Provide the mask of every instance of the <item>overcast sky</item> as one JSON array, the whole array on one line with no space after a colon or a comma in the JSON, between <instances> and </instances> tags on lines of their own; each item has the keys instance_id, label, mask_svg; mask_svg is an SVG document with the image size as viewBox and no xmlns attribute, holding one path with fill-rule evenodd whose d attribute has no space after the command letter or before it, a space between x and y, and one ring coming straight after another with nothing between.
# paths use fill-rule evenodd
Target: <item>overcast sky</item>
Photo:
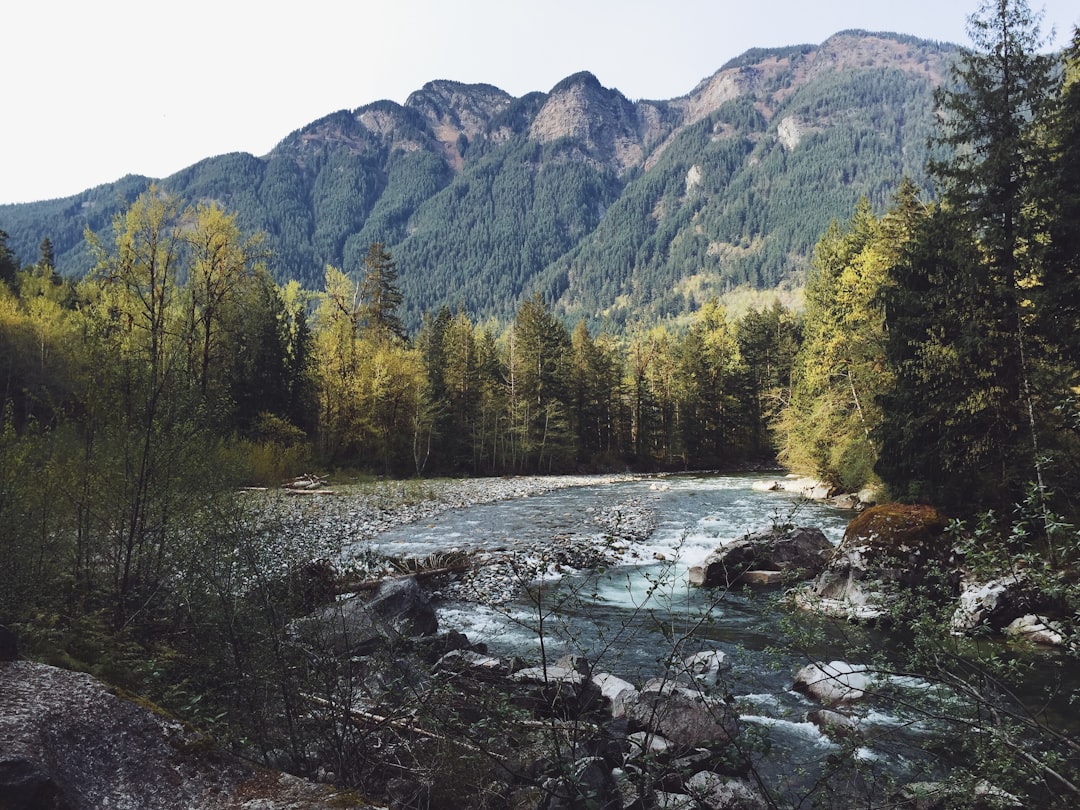
<instances>
[{"instance_id":1,"label":"overcast sky","mask_svg":"<svg viewBox=\"0 0 1080 810\"><path fill-rule=\"evenodd\" d=\"M5 8L0 46L0 204L68 196L131 173L163 178L206 157L239 150L263 156L287 134L326 114L384 99L400 102L433 78L493 84L514 95L548 90L571 73L587 70L631 99L666 99L682 95L747 48L819 43L844 28L896 32L967 45L966 20L979 0L545 0L526 4L515 0L305 0L289 3L224 0L21 0ZM1063 45L1080 19L1076 0L1029 0L1033 10L1045 9L1044 34L1056 27L1055 47Z\"/></svg>"}]
</instances>

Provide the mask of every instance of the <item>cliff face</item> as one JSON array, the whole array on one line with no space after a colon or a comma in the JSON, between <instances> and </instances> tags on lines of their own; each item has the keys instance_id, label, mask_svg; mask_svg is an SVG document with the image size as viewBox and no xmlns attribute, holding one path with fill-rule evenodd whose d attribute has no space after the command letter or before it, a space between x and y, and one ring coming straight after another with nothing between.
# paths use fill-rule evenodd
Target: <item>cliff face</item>
<instances>
[{"instance_id":1,"label":"cliff face","mask_svg":"<svg viewBox=\"0 0 1080 810\"><path fill-rule=\"evenodd\" d=\"M221 810L241 808L312 810L328 806L365 807L345 801L327 788L285 774L261 770L212 748L208 741L175 722L114 694L89 675L24 661L0 663L0 807L4 810L90 810L107 807L122 810Z\"/></svg>"}]
</instances>

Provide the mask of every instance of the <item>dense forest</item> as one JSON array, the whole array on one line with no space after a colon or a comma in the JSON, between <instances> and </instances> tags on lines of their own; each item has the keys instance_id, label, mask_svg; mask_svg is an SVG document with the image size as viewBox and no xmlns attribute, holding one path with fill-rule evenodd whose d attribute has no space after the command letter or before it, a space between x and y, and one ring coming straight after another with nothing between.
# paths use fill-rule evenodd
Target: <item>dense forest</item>
<instances>
[{"instance_id":1,"label":"dense forest","mask_svg":"<svg viewBox=\"0 0 1080 810\"><path fill-rule=\"evenodd\" d=\"M569 471L727 469L778 462L849 491L871 486L898 500L933 504L955 519L982 518L994 549L1067 568L1079 562L1071 526L1080 509L1080 31L1062 55L1046 55L1024 4L1002 3L972 25L976 40L935 95L938 126L925 168L898 164L897 133L861 140L860 150L888 152L892 185L836 192L847 213L830 224L802 216L799 227L816 231L803 311L777 303L733 317L711 296L678 322L666 318L605 332L585 313L603 305L599 288L563 307L576 267L622 292L631 255L670 252L708 272L713 253L689 234L704 221L739 219L747 240L768 232L776 262L754 265L772 279L799 235L748 222L764 215L748 189L746 199L664 197L703 152L738 176L753 145L742 137L715 137L725 126L766 127L753 105L736 99L682 132L634 188L615 200L616 175L567 160L529 169L536 152L572 148L563 142L486 149L470 174L434 181L430 154L397 154L389 180L367 177L361 164L344 162L333 176L348 187L323 189L342 227L313 231L310 246L287 260L311 267L333 255L317 285L275 279L274 238L218 203L150 184L104 227L86 230L80 249L93 268L78 279L59 274L53 239L42 239L35 258L18 256L0 231L0 621L52 639L89 628L129 655L165 655L163 666L192 679L200 644L243 600L223 596L230 553L250 545L230 494L243 484L272 484L309 469L393 476L496 475ZM528 285L506 274L500 251L513 266L550 267L546 288L518 300L509 318L443 305L410 319L406 290L439 283L438 277L409 278L424 250L434 263L462 264L495 300L510 301ZM791 93L790 104L826 115L860 102L867 82L899 81L887 72ZM635 288L662 312L679 279L658 258L649 284ZM219 638L216 661L201 677L212 679L251 652L252 638ZM593 212L611 206L588 243L575 239L558 207ZM774 191L785 206L808 211L797 173ZM506 104L501 125L513 132L542 98ZM479 217L471 195L506 195L494 206L512 219ZM433 220L407 219L421 199L448 209ZM456 224L425 243L415 235L436 221ZM813 170L834 177L859 168L822 162ZM933 198L909 172L934 179ZM257 171L286 173L286 163L272 162Z\"/></svg>"}]
</instances>

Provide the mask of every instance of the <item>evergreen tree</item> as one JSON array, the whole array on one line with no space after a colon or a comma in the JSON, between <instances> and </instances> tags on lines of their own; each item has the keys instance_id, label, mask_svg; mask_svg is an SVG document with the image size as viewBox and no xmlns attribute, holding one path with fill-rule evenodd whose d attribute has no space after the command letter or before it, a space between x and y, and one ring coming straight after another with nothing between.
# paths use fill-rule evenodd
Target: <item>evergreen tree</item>
<instances>
[{"instance_id":1,"label":"evergreen tree","mask_svg":"<svg viewBox=\"0 0 1080 810\"><path fill-rule=\"evenodd\" d=\"M402 303L402 295L397 285L398 274L396 264L383 244L377 242L370 245L364 261L364 271L359 290L365 328L382 339L404 341L406 336L404 327L397 312Z\"/></svg>"},{"instance_id":2,"label":"evergreen tree","mask_svg":"<svg viewBox=\"0 0 1080 810\"><path fill-rule=\"evenodd\" d=\"M55 271L56 266L54 250L51 240L46 236L42 241L39 248L39 256L38 267L43 270L47 267L49 271Z\"/></svg>"},{"instance_id":3,"label":"evergreen tree","mask_svg":"<svg viewBox=\"0 0 1080 810\"><path fill-rule=\"evenodd\" d=\"M14 290L16 285L16 276L20 268L19 261L8 245L9 235L4 231L0 229L0 283L4 283L8 284L10 288Z\"/></svg>"},{"instance_id":4,"label":"evergreen tree","mask_svg":"<svg viewBox=\"0 0 1080 810\"><path fill-rule=\"evenodd\" d=\"M897 374L897 388L887 396L880 473L897 493L925 496L954 509L1009 508L1021 498L1028 479L1041 478L1038 449L1038 377L1033 368L1028 288L1040 275L1030 246L1037 237L1037 224L1031 215L1039 189L1035 125L1044 117L1056 95L1050 57L1040 53L1039 20L1022 0L987 0L968 21L974 49L964 52L955 69L953 83L938 93L943 123L937 140L947 157L931 163L943 202L902 261L896 264L886 302L891 359ZM946 493L928 492L927 480L939 486L940 470L955 476L977 478L984 484L978 497L959 504Z\"/></svg>"},{"instance_id":5,"label":"evergreen tree","mask_svg":"<svg viewBox=\"0 0 1080 810\"><path fill-rule=\"evenodd\" d=\"M769 309L749 311L738 321L736 335L743 371L743 378L741 398L747 410L748 428L748 452L755 457L770 455L775 451L774 427L781 409L791 399L791 379L795 356L801 342L801 323L794 313L785 309L777 299Z\"/></svg>"}]
</instances>

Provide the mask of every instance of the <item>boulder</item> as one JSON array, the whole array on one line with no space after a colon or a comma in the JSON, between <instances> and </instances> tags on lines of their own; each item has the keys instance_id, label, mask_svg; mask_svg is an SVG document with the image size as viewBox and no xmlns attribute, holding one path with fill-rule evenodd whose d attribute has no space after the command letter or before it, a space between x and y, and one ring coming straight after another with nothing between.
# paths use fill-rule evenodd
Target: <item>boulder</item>
<instances>
[{"instance_id":1,"label":"boulder","mask_svg":"<svg viewBox=\"0 0 1080 810\"><path fill-rule=\"evenodd\" d=\"M841 661L833 661L828 663L814 663L802 668L795 676L793 688L827 705L833 705L860 700L872 685L872 679L867 673L867 667L860 665L854 665Z\"/></svg>"},{"instance_id":2,"label":"boulder","mask_svg":"<svg viewBox=\"0 0 1080 810\"><path fill-rule=\"evenodd\" d=\"M731 670L732 666L725 653L719 650L706 650L689 656L683 660L683 667L685 672L696 681L710 687L718 685L721 675Z\"/></svg>"},{"instance_id":3,"label":"boulder","mask_svg":"<svg viewBox=\"0 0 1080 810\"><path fill-rule=\"evenodd\" d=\"M743 584L759 586L770 586L783 584L784 578L784 572L777 570L749 570L744 572L739 576L738 581Z\"/></svg>"},{"instance_id":4,"label":"boulder","mask_svg":"<svg viewBox=\"0 0 1080 810\"><path fill-rule=\"evenodd\" d=\"M663 736L646 731L638 731L628 735L627 739L629 746L629 759L637 759L648 756L667 754L675 747L674 743Z\"/></svg>"},{"instance_id":5,"label":"boulder","mask_svg":"<svg viewBox=\"0 0 1080 810\"><path fill-rule=\"evenodd\" d=\"M694 747L728 743L738 734L737 715L725 701L704 694L700 691L669 680L657 679L647 683L626 707L626 717L641 728L659 735L679 745Z\"/></svg>"},{"instance_id":6,"label":"boulder","mask_svg":"<svg viewBox=\"0 0 1080 810\"><path fill-rule=\"evenodd\" d=\"M764 810L769 806L746 780L722 776L709 770L696 773L687 780L685 787L687 794L691 796L702 806L717 810Z\"/></svg>"},{"instance_id":7,"label":"boulder","mask_svg":"<svg viewBox=\"0 0 1080 810\"><path fill-rule=\"evenodd\" d=\"M404 638L435 635L439 626L429 598L413 575L383 581L370 598L350 597L294 622L293 629L296 634L310 644L342 654L362 653L382 642L396 642Z\"/></svg>"},{"instance_id":8,"label":"boulder","mask_svg":"<svg viewBox=\"0 0 1080 810\"><path fill-rule=\"evenodd\" d=\"M471 650L467 649L456 649L448 652L437 661L433 668L435 672L448 672L458 674L466 673L483 680L501 680L509 671L507 664L500 658Z\"/></svg>"},{"instance_id":9,"label":"boulder","mask_svg":"<svg viewBox=\"0 0 1080 810\"><path fill-rule=\"evenodd\" d=\"M224 751L180 723L116 695L89 675L26 661L14 661L0 668L0 806L7 810L101 808L139 808L143 810L217 810L244 807L266 810L311 810L333 806L361 806L327 787L277 772L260 769Z\"/></svg>"},{"instance_id":10,"label":"boulder","mask_svg":"<svg viewBox=\"0 0 1080 810\"><path fill-rule=\"evenodd\" d=\"M698 810L699 806L697 802L693 797L686 794L661 791L656 791L654 799L657 810Z\"/></svg>"},{"instance_id":11,"label":"boulder","mask_svg":"<svg viewBox=\"0 0 1080 810\"><path fill-rule=\"evenodd\" d=\"M825 568L810 585L795 592L795 604L802 608L851 619L870 620L886 616L895 604L895 593L915 591L930 592L943 598L951 597L955 592L957 561L951 545L945 535L945 520L930 506L900 504L885 504L868 508L850 523L840 544L834 551Z\"/></svg>"},{"instance_id":12,"label":"boulder","mask_svg":"<svg viewBox=\"0 0 1080 810\"><path fill-rule=\"evenodd\" d=\"M538 810L574 810L581 807L597 808L595 810L621 810L621 792L610 769L603 760L597 757L588 757L573 763L565 775L548 779L543 786L544 797L538 806Z\"/></svg>"},{"instance_id":13,"label":"boulder","mask_svg":"<svg viewBox=\"0 0 1080 810\"><path fill-rule=\"evenodd\" d=\"M980 780L973 786L935 782L914 782L904 786L896 795L893 806L907 810L945 810L957 806L970 807L977 810L1022 810L1025 806L1018 798L984 780Z\"/></svg>"},{"instance_id":14,"label":"boulder","mask_svg":"<svg viewBox=\"0 0 1080 810\"><path fill-rule=\"evenodd\" d=\"M1067 643L1067 637L1063 627L1058 623L1042 616L1030 614L1018 618L1014 620L1003 629L1006 636L1022 639L1032 644L1054 647L1064 647Z\"/></svg>"},{"instance_id":15,"label":"boulder","mask_svg":"<svg viewBox=\"0 0 1080 810\"><path fill-rule=\"evenodd\" d=\"M746 536L724 545L706 557L702 564L691 568L689 574L690 584L705 587L718 587L729 586L739 580L744 573L751 570L779 571L786 577L801 579L814 577L823 570L834 547L819 529L806 527L775 527Z\"/></svg>"},{"instance_id":16,"label":"boulder","mask_svg":"<svg viewBox=\"0 0 1080 810\"><path fill-rule=\"evenodd\" d=\"M630 683L610 673L597 673L592 676L592 682L600 689L601 695L611 704L611 714L614 719L624 716L627 702L633 700L637 693L637 689Z\"/></svg>"},{"instance_id":17,"label":"boulder","mask_svg":"<svg viewBox=\"0 0 1080 810\"><path fill-rule=\"evenodd\" d=\"M957 606L951 619L951 631L956 634L968 634L981 627L1000 631L1015 620L1051 607L1050 601L1022 576L1011 575L984 582L964 581Z\"/></svg>"},{"instance_id":18,"label":"boulder","mask_svg":"<svg viewBox=\"0 0 1080 810\"><path fill-rule=\"evenodd\" d=\"M563 683L575 685L583 684L591 678L589 663L582 656L565 655L552 664L542 666L526 667L513 672L512 679L520 682L545 683Z\"/></svg>"},{"instance_id":19,"label":"boulder","mask_svg":"<svg viewBox=\"0 0 1080 810\"><path fill-rule=\"evenodd\" d=\"M580 656L566 655L553 664L521 668L512 673L511 680L520 685L515 697L516 702L541 717L556 716L572 718L594 709L601 705L603 698L600 688L592 679L588 662Z\"/></svg>"},{"instance_id":20,"label":"boulder","mask_svg":"<svg viewBox=\"0 0 1080 810\"><path fill-rule=\"evenodd\" d=\"M827 709L818 709L807 713L806 717L807 721L812 723L819 728L822 733L829 737L836 737L845 738L857 736L859 732L858 722L849 716Z\"/></svg>"}]
</instances>

